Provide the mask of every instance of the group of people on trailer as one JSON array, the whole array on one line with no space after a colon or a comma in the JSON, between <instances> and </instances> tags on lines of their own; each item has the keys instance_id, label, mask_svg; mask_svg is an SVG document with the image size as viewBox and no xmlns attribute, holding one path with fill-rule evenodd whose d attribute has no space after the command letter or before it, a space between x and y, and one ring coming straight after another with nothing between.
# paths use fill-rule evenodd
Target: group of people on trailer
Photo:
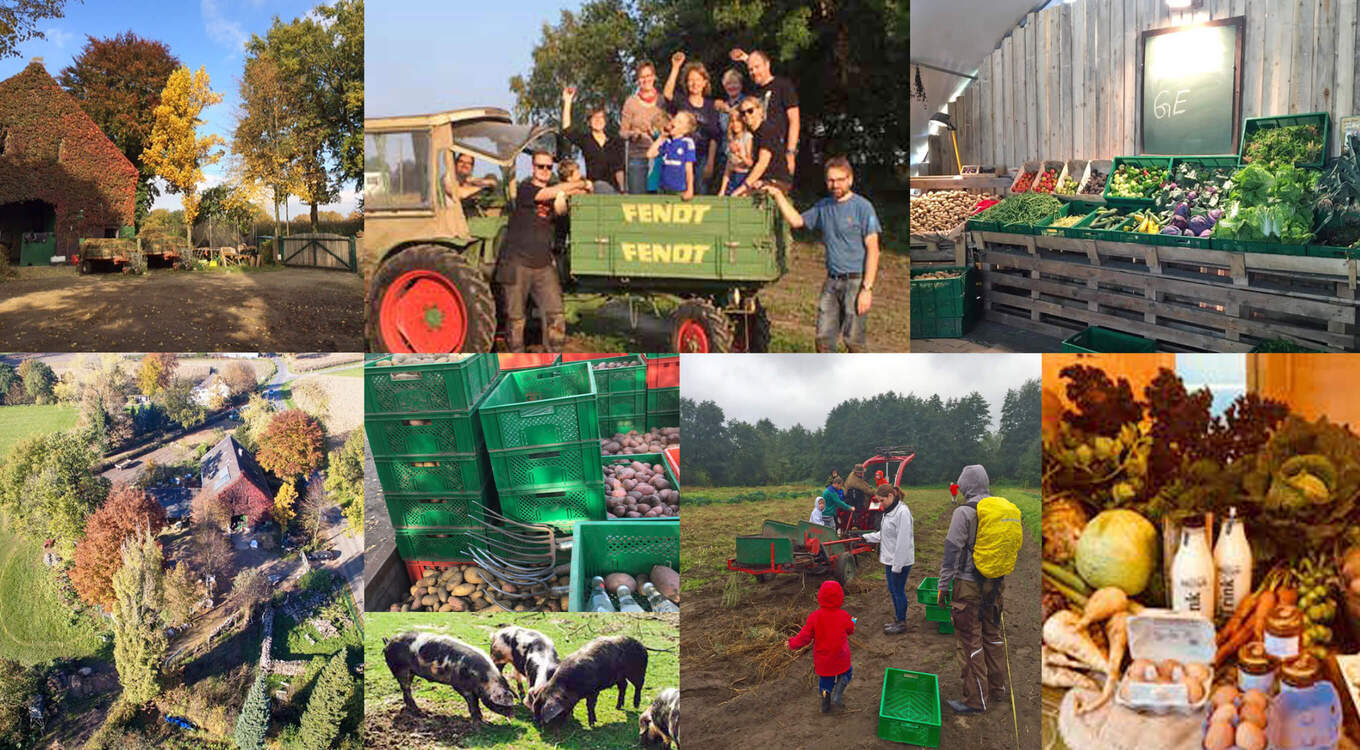
<instances>
[{"instance_id":1,"label":"group of people on trailer","mask_svg":"<svg viewBox=\"0 0 1360 750\"><path fill-rule=\"evenodd\" d=\"M500 291L506 322L506 346L512 351L524 351L527 303L531 297L543 317L544 349L557 352L565 342L565 313L553 249L554 218L566 216L571 194L675 194L685 201L699 195L743 196L759 190L772 196L789 225L819 231L825 244L828 277L819 298L816 327L817 351L835 351L842 339L850 352L866 350L866 322L878 265L880 224L871 202L853 192L853 168L843 156L825 160L826 186L831 195L800 213L785 195L792 187L802 129L797 89L789 79L772 74L770 58L764 52L732 49L729 58L748 67L751 84L735 66L721 77L722 96L714 98L708 67L676 51L664 88L658 92L656 65L646 60L635 66L638 89L623 102L617 135L607 132L608 110L598 105L587 112L585 130L572 128L576 88L569 86L562 91L561 133L582 152L584 175L574 159L557 160L549 150L534 151L531 178L519 184L512 202L512 216L494 277ZM473 177L474 157L460 154L454 172L458 182L445 189L469 207L481 191L495 187L494 179Z\"/></svg>"},{"instance_id":2,"label":"group of people on trailer","mask_svg":"<svg viewBox=\"0 0 1360 750\"><path fill-rule=\"evenodd\" d=\"M942 602L948 596L961 672L961 699L947 699L947 705L958 714L979 713L1005 698L1007 681L1002 624L1005 575L986 576L974 560L979 541L979 502L999 500L991 495L988 475L982 465L966 465L951 490L956 502L945 539L938 582ZM835 472L822 495L817 498L809 522L834 525L842 535L850 533L855 512L864 508L859 495L875 498L882 507L876 530L861 534L864 541L879 545L879 560L883 564L894 617L882 627L887 635L907 633L907 581L915 563L913 518L901 489L888 483L880 472L871 492L861 463L844 481ZM821 584L817 596L819 608L810 614L800 632L787 641L791 651L813 644L814 670L818 676L822 712L844 707L843 692L853 676L849 639L858 621L843 609L844 591L839 583L830 579Z\"/></svg>"}]
</instances>

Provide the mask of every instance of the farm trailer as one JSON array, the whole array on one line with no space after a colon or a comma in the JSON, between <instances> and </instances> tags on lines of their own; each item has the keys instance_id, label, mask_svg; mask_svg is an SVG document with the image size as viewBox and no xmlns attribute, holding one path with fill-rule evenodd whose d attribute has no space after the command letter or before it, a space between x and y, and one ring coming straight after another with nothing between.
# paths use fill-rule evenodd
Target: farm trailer
<instances>
[{"instance_id":1,"label":"farm trailer","mask_svg":"<svg viewBox=\"0 0 1360 750\"><path fill-rule=\"evenodd\" d=\"M504 110L481 108L414 116L368 119L365 124L365 267L368 338L374 351L489 351L497 327L497 311L489 280L510 219L497 207L480 208L468 216L452 194L454 156L465 153L503 168L504 198L512 198L516 181L509 178L517 156L553 131L549 128L514 124ZM681 299L671 319L671 348L684 352L767 351L770 337L769 321L756 293L785 274L791 234L772 201L763 195L738 198L701 196L689 201L663 195L581 195L572 197L568 235L562 244L559 266L564 292L634 297L671 296Z\"/></svg>"},{"instance_id":2,"label":"farm trailer","mask_svg":"<svg viewBox=\"0 0 1360 750\"><path fill-rule=\"evenodd\" d=\"M97 269L117 270L128 264L141 265L135 261L144 259L148 263L154 260L169 266L178 261L186 251L180 246L163 238L148 239L144 242L142 238L86 238L79 240L78 253L72 261L78 265L79 273L87 274Z\"/></svg>"}]
</instances>

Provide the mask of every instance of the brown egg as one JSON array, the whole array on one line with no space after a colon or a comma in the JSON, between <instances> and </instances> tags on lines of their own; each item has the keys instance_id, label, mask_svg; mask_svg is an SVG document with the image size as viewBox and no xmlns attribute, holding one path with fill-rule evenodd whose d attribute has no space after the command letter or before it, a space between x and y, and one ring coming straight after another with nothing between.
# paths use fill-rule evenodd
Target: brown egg
<instances>
[{"instance_id":1,"label":"brown egg","mask_svg":"<svg viewBox=\"0 0 1360 750\"><path fill-rule=\"evenodd\" d=\"M1234 685L1222 685L1213 691L1211 699L1212 703L1216 706L1221 706L1225 704L1232 704L1240 693Z\"/></svg>"},{"instance_id":2,"label":"brown egg","mask_svg":"<svg viewBox=\"0 0 1360 750\"><path fill-rule=\"evenodd\" d=\"M1184 675L1184 669L1182 665L1179 661L1172 659L1165 659L1157 664L1157 669L1159 682L1167 683L1180 681Z\"/></svg>"},{"instance_id":3,"label":"brown egg","mask_svg":"<svg viewBox=\"0 0 1360 750\"><path fill-rule=\"evenodd\" d=\"M1243 722L1237 726L1236 735L1236 743L1243 750L1265 750L1267 742L1265 733L1263 729L1251 722Z\"/></svg>"},{"instance_id":4,"label":"brown egg","mask_svg":"<svg viewBox=\"0 0 1360 750\"><path fill-rule=\"evenodd\" d=\"M1188 675L1182 679L1182 683L1186 686L1187 692L1188 703L1192 705L1199 703L1204 698L1205 692L1204 683L1199 679Z\"/></svg>"},{"instance_id":5,"label":"brown egg","mask_svg":"<svg viewBox=\"0 0 1360 750\"><path fill-rule=\"evenodd\" d=\"M1226 750L1233 745L1235 734L1232 725L1212 722L1206 731L1203 746L1204 750Z\"/></svg>"},{"instance_id":6,"label":"brown egg","mask_svg":"<svg viewBox=\"0 0 1360 750\"><path fill-rule=\"evenodd\" d=\"M1148 659L1136 659L1131 662L1128 673L1136 680L1142 682L1155 682L1157 677L1156 663Z\"/></svg>"},{"instance_id":7,"label":"brown egg","mask_svg":"<svg viewBox=\"0 0 1360 750\"><path fill-rule=\"evenodd\" d=\"M1186 663L1184 667L1186 675L1194 677L1199 680L1202 681L1211 677L1212 672L1207 665L1200 663Z\"/></svg>"},{"instance_id":8,"label":"brown egg","mask_svg":"<svg viewBox=\"0 0 1360 750\"><path fill-rule=\"evenodd\" d=\"M1235 726L1237 717L1237 710L1231 703L1217 706L1211 717L1210 723L1223 723Z\"/></svg>"},{"instance_id":9,"label":"brown egg","mask_svg":"<svg viewBox=\"0 0 1360 750\"><path fill-rule=\"evenodd\" d=\"M1244 703L1240 711L1241 720L1245 722L1249 722L1263 729L1266 727L1267 719L1266 710L1254 703Z\"/></svg>"},{"instance_id":10,"label":"brown egg","mask_svg":"<svg viewBox=\"0 0 1360 750\"><path fill-rule=\"evenodd\" d=\"M1264 714L1269 704L1269 698L1266 693L1258 690L1248 690L1242 697L1242 704L1244 708L1249 705L1259 707Z\"/></svg>"}]
</instances>

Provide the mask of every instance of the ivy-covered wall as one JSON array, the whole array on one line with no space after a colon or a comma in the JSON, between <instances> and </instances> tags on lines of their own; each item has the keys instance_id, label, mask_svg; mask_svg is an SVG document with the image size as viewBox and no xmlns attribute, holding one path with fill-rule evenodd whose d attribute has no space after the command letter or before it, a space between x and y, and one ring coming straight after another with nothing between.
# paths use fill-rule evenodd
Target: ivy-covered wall
<instances>
[{"instance_id":1,"label":"ivy-covered wall","mask_svg":"<svg viewBox=\"0 0 1360 750\"><path fill-rule=\"evenodd\" d=\"M0 82L0 176L0 204L39 199L55 206L56 254L67 255L76 252L79 237L103 237L106 228L133 225L137 170L70 95L63 91L37 59L17 75Z\"/></svg>"}]
</instances>

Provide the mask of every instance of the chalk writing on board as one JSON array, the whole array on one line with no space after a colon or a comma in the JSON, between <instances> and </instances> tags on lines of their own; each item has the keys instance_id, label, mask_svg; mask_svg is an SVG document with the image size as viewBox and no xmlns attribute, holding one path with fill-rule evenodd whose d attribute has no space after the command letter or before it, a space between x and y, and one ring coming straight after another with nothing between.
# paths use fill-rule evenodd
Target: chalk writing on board
<instances>
[{"instance_id":1,"label":"chalk writing on board","mask_svg":"<svg viewBox=\"0 0 1360 750\"><path fill-rule=\"evenodd\" d=\"M1190 89L1179 89L1173 93L1169 90L1163 89L1158 92L1154 99L1153 109L1155 118L1160 120L1184 114L1189 108Z\"/></svg>"}]
</instances>

